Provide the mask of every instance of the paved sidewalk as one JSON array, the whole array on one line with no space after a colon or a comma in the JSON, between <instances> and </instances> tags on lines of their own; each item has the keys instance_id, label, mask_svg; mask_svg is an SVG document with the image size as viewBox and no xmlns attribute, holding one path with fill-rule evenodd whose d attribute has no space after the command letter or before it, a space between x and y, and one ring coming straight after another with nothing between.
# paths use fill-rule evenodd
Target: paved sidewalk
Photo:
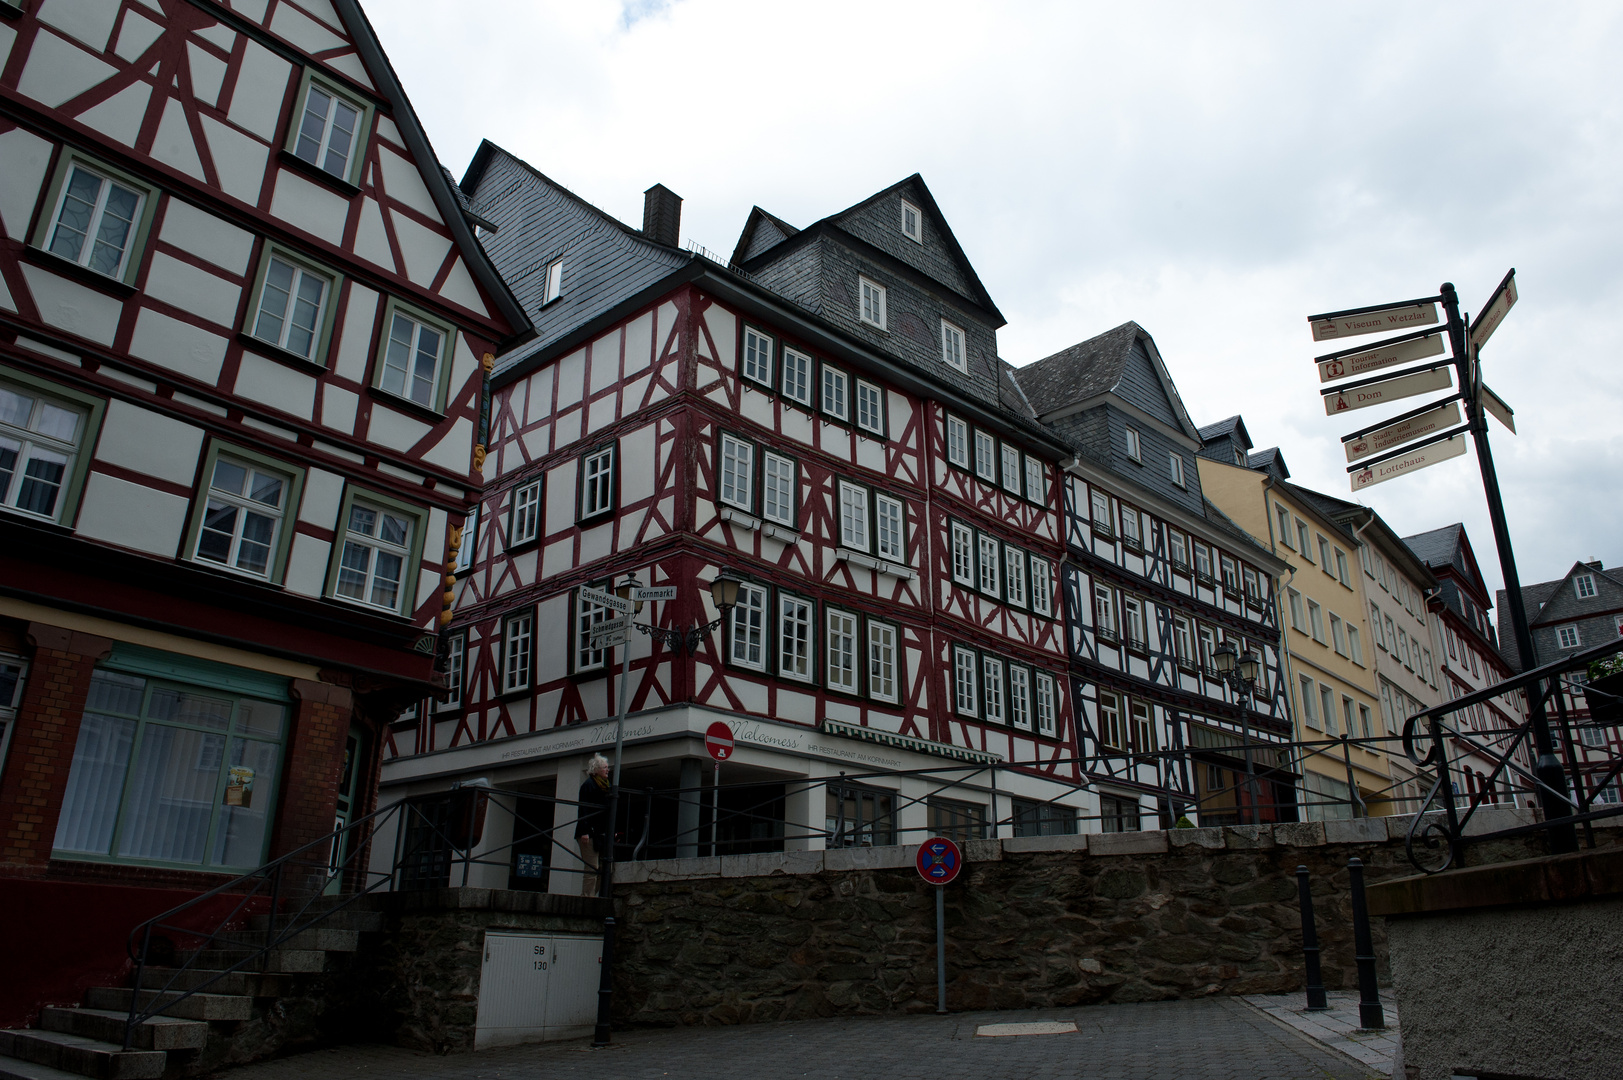
<instances>
[{"instance_id":1,"label":"paved sidewalk","mask_svg":"<svg viewBox=\"0 0 1623 1080\"><path fill-rule=\"evenodd\" d=\"M1023 1011L852 1018L718 1028L641 1029L618 1034L613 1047L591 1052L583 1041L515 1047L475 1054L439 1056L380 1046L357 1046L312 1052L228 1071L229 1080L334 1080L414 1078L425 1080L518 1080L560 1077L611 1080L707 1080L728 1076L762 1080L1169 1080L1367 1080L1376 1075L1232 997L1197 1000ZM1075 1033L976 1037L979 1025L1071 1020Z\"/></svg>"},{"instance_id":2,"label":"paved sidewalk","mask_svg":"<svg viewBox=\"0 0 1623 1080\"><path fill-rule=\"evenodd\" d=\"M1365 1031L1360 1029L1359 993L1350 991L1329 991L1327 995L1328 1011L1308 1013L1305 1009L1305 994L1252 996L1242 999L1321 1044L1332 1048L1360 1061L1380 1077L1391 1077L1393 1070L1393 1059L1399 1048L1399 1028L1396 1004L1383 996L1382 1005L1386 1027L1380 1030Z\"/></svg>"}]
</instances>

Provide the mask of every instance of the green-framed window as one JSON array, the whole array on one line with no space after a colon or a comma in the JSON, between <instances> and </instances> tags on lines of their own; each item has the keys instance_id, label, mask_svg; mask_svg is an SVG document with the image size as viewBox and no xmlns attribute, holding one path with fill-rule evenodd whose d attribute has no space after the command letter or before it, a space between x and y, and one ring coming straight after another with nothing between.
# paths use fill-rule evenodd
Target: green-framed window
<instances>
[{"instance_id":1,"label":"green-framed window","mask_svg":"<svg viewBox=\"0 0 1623 1080\"><path fill-rule=\"evenodd\" d=\"M134 284L155 209L159 191L149 184L77 150L66 148L60 155L44 199L45 210L35 228L31 242L34 247L125 284Z\"/></svg>"},{"instance_id":2,"label":"green-framed window","mask_svg":"<svg viewBox=\"0 0 1623 1080\"><path fill-rule=\"evenodd\" d=\"M187 559L276 583L282 582L304 480L303 470L250 450L215 442L209 448L202 475L204 479L193 510L183 551Z\"/></svg>"},{"instance_id":3,"label":"green-framed window","mask_svg":"<svg viewBox=\"0 0 1623 1080\"><path fill-rule=\"evenodd\" d=\"M365 149L373 121L374 106L363 98L305 67L285 147L289 153L343 182L358 187L365 156Z\"/></svg>"},{"instance_id":4,"label":"green-framed window","mask_svg":"<svg viewBox=\"0 0 1623 1080\"><path fill-rule=\"evenodd\" d=\"M263 248L242 332L259 343L302 360L324 366L328 354L335 317L336 299L343 280L340 274L268 241Z\"/></svg>"},{"instance_id":5,"label":"green-framed window","mask_svg":"<svg viewBox=\"0 0 1623 1080\"><path fill-rule=\"evenodd\" d=\"M326 596L392 614L409 614L414 608L423 544L423 532L426 515L423 509L390 497L354 487L347 487L341 507L326 587Z\"/></svg>"},{"instance_id":6,"label":"green-framed window","mask_svg":"<svg viewBox=\"0 0 1623 1080\"><path fill-rule=\"evenodd\" d=\"M74 859L199 868L251 868L265 862L290 712L286 679L120 644L92 677L55 838L53 855Z\"/></svg>"},{"instance_id":7,"label":"green-framed window","mask_svg":"<svg viewBox=\"0 0 1623 1080\"><path fill-rule=\"evenodd\" d=\"M0 510L68 525L73 523L89 460L106 407L105 401L5 367L0 367Z\"/></svg>"},{"instance_id":8,"label":"green-framed window","mask_svg":"<svg viewBox=\"0 0 1623 1080\"><path fill-rule=\"evenodd\" d=\"M451 325L391 297L386 306L376 360L373 385L385 393L438 413L444 413L456 330Z\"/></svg>"}]
</instances>

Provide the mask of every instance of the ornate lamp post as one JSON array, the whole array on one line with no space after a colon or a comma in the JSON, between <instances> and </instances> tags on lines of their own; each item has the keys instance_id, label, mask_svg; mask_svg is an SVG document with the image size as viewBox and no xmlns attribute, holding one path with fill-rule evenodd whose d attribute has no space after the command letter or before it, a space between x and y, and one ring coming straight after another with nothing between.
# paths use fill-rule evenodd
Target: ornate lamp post
<instances>
[{"instance_id":1,"label":"ornate lamp post","mask_svg":"<svg viewBox=\"0 0 1623 1080\"><path fill-rule=\"evenodd\" d=\"M729 569L721 568L709 587L713 601L719 612L718 617L705 624L686 629L673 629L641 624L634 624L639 631L654 638L679 655L693 653L704 638L725 621L737 600L740 581ZM635 577L631 577L615 591L624 599L629 599L633 589L640 588L640 584ZM636 612L641 613L642 603L637 602Z\"/></svg>"},{"instance_id":2,"label":"ornate lamp post","mask_svg":"<svg viewBox=\"0 0 1623 1080\"><path fill-rule=\"evenodd\" d=\"M1255 652L1248 651L1242 656L1232 640L1225 640L1214 651L1213 660L1217 673L1238 698L1241 711L1242 735L1246 776L1246 788L1251 810L1251 824L1258 821L1258 800L1249 730L1249 713L1256 686L1261 674L1261 661Z\"/></svg>"}]
</instances>

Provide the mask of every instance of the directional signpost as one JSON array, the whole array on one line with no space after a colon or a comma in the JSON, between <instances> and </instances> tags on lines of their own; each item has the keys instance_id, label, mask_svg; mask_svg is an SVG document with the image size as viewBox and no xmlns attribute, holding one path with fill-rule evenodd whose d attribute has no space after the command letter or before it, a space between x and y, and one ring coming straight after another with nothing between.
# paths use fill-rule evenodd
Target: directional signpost
<instances>
[{"instance_id":1,"label":"directional signpost","mask_svg":"<svg viewBox=\"0 0 1623 1080\"><path fill-rule=\"evenodd\" d=\"M621 616L616 618L607 619L593 625L589 631L590 646L593 651L626 643L630 620L630 616Z\"/></svg>"},{"instance_id":2,"label":"directional signpost","mask_svg":"<svg viewBox=\"0 0 1623 1080\"><path fill-rule=\"evenodd\" d=\"M1327 416L1453 387L1457 381L1458 393L1342 437L1351 489L1355 492L1465 454L1467 434L1475 445L1504 579L1509 613L1524 667L1535 665L1530 633L1487 434L1486 416L1492 415L1515 433L1513 409L1481 382L1480 352L1518 300L1514 272L1511 268L1468 329L1453 284L1443 283L1437 296L1308 316L1313 341L1332 341L1382 332L1411 331L1370 345L1363 345L1316 357L1321 383L1337 383L1321 391ZM1531 728L1538 755L1535 771L1546 821L1570 815L1566 781L1545 716L1543 695L1530 693ZM1445 333L1451 356L1441 362L1350 382L1341 381L1441 354ZM1576 832L1570 824L1551 836L1556 851L1576 851ZM1442 783L1440 790L1452 821L1452 789ZM1439 303L1446 318L1439 319Z\"/></svg>"},{"instance_id":3,"label":"directional signpost","mask_svg":"<svg viewBox=\"0 0 1623 1080\"><path fill-rule=\"evenodd\" d=\"M941 837L927 839L921 846L916 856L916 868L925 882L936 886L936 900L938 991L938 1013L946 1013L945 938L944 927L944 887L954 880L961 871L963 863L961 852L954 841Z\"/></svg>"}]
</instances>

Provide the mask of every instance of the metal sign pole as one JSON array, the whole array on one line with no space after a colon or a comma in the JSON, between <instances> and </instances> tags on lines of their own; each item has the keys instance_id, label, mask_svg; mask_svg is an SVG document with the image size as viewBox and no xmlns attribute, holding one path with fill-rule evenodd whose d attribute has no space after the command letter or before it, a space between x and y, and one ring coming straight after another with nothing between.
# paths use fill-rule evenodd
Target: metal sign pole
<instances>
[{"instance_id":1,"label":"metal sign pole","mask_svg":"<svg viewBox=\"0 0 1623 1080\"><path fill-rule=\"evenodd\" d=\"M946 1001L946 976L944 920L944 884L935 887L936 897L936 926L938 1005L936 1012L941 1015L947 1012Z\"/></svg>"},{"instance_id":2,"label":"metal sign pole","mask_svg":"<svg viewBox=\"0 0 1623 1080\"><path fill-rule=\"evenodd\" d=\"M714 762L713 773L713 790L712 805L711 852L712 856L719 856L719 778L720 760Z\"/></svg>"},{"instance_id":3,"label":"metal sign pole","mask_svg":"<svg viewBox=\"0 0 1623 1080\"><path fill-rule=\"evenodd\" d=\"M1454 284L1445 282L1440 288L1461 389L1466 392L1466 417L1474 440L1503 577L1509 611L1523 670L1533 669L1537 665L1514 556L1486 430L1486 418L1474 391L1478 382L1472 370L1472 355ZM1546 820L1572 815L1564 771L1556 753L1541 694L1529 694L1532 733L1538 757L1534 772L1541 785L1537 794ZM1569 825L1551 830L1551 848L1555 854L1579 850L1574 826ZM1448 782L1446 752L1440 765Z\"/></svg>"},{"instance_id":4,"label":"metal sign pole","mask_svg":"<svg viewBox=\"0 0 1623 1080\"><path fill-rule=\"evenodd\" d=\"M620 680L615 745L605 850L599 853L599 895L612 901L612 888L624 728L627 700L629 637L620 643ZM611 1018L613 954L615 923L611 909L605 918L597 1019L592 1046L597 1047L607 1046L611 1039Z\"/></svg>"}]
</instances>

